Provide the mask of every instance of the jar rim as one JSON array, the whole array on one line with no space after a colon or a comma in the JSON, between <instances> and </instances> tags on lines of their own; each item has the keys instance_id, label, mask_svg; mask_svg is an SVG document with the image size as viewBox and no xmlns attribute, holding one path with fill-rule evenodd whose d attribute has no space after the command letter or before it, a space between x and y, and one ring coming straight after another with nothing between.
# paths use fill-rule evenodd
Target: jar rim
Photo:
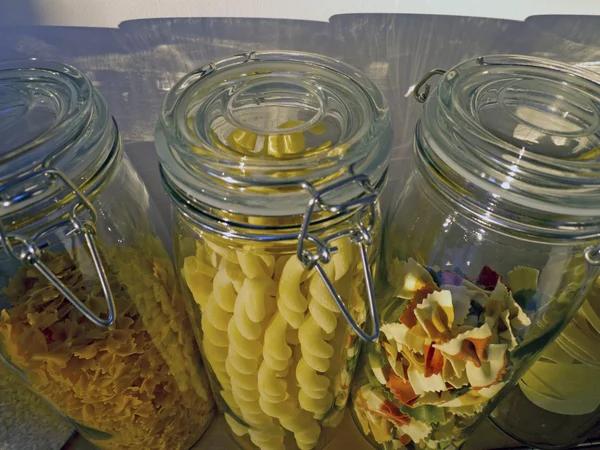
<instances>
[{"instance_id":1,"label":"jar rim","mask_svg":"<svg viewBox=\"0 0 600 450\"><path fill-rule=\"evenodd\" d=\"M306 186L319 187L352 175L352 171L368 175L375 187L384 176L391 148L391 128L388 110L381 91L368 77L352 67L329 57L299 52L271 51L256 51L232 56L206 64L183 77L169 92L164 101L156 129L155 142L165 185L185 194L186 202L201 209L207 205L234 214L277 217L303 214L311 195ZM358 190L349 189L340 195L340 202L361 194Z\"/></svg>"},{"instance_id":2,"label":"jar rim","mask_svg":"<svg viewBox=\"0 0 600 450\"><path fill-rule=\"evenodd\" d=\"M446 194L454 190L459 202L469 202L483 221L507 224L509 228L521 227L532 235L587 236L600 233L600 103L600 77L591 71L546 59L515 55L491 55L468 60L457 65L443 75L425 102L424 112L415 133L415 149L427 168L441 175L438 179L452 187L445 189Z\"/></svg>"},{"instance_id":3,"label":"jar rim","mask_svg":"<svg viewBox=\"0 0 600 450\"><path fill-rule=\"evenodd\" d=\"M35 58L7 60L0 62L0 109L7 114L0 115L0 129L3 135L10 135L12 140L4 140L0 148L0 215L7 224L13 225L20 221L14 217L31 217L39 212L44 213L64 206L63 200L73 194L59 179L43 175L48 171L56 170L61 172L83 191L92 195L111 172L111 168L121 153L119 133L103 97L81 71L67 64Z\"/></svg>"}]
</instances>

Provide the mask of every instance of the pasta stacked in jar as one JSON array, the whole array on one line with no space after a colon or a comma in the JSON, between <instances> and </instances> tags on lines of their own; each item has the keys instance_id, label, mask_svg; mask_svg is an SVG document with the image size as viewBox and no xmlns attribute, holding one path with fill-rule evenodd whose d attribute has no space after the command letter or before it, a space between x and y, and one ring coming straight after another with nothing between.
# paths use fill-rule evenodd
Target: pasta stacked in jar
<instances>
[{"instance_id":1,"label":"pasta stacked in jar","mask_svg":"<svg viewBox=\"0 0 600 450\"><path fill-rule=\"evenodd\" d=\"M165 187L174 201L175 257L182 283L189 294L189 311L217 399L236 442L244 448L310 450L324 447L343 418L361 339L375 339L377 326L365 333L368 307L372 304L371 263L377 249L370 243L378 225L378 196L384 184L390 145L389 118L380 93L371 81L349 66L317 55L265 52L240 55L207 65L185 77L168 94L155 135Z\"/></svg>"}]
</instances>

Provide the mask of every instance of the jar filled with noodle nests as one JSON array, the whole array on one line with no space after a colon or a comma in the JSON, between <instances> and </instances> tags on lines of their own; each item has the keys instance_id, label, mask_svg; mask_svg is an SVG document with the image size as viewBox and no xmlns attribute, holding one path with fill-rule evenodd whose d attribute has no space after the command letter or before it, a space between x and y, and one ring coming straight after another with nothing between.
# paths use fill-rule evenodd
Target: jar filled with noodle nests
<instances>
[{"instance_id":1,"label":"jar filled with noodle nests","mask_svg":"<svg viewBox=\"0 0 600 450\"><path fill-rule=\"evenodd\" d=\"M253 52L206 64L179 81L167 95L155 134L164 186L173 201L174 247L177 271L189 298L189 309L218 404L238 445L248 449L321 449L343 417L361 340L375 340L378 334L378 324L368 324L369 311L374 307L371 263L378 251L375 242L379 221L378 197L385 183L391 143L389 115L380 91L366 76L350 66L322 56L301 53Z\"/></svg>"},{"instance_id":2,"label":"jar filled with noodle nests","mask_svg":"<svg viewBox=\"0 0 600 450\"><path fill-rule=\"evenodd\" d=\"M48 411L60 413L65 421L102 449L187 450L198 440L209 424L214 406L206 376L170 259L158 237L160 220L144 186L123 151L119 132L102 97L83 74L73 67L31 59L0 63L0 156L0 242L1 248L0 354L7 368L46 404ZM49 439L45 448L56 448Z\"/></svg>"},{"instance_id":3,"label":"jar filled with noodle nests","mask_svg":"<svg viewBox=\"0 0 600 450\"><path fill-rule=\"evenodd\" d=\"M533 380L539 390L543 381L527 374L521 387L516 383L541 354L552 360L552 365L541 362L549 382L545 394L562 378L564 397L587 395L570 384L586 375L591 356L577 364L551 343L565 327L566 334L556 340L559 345L593 347L594 328L577 313L585 298L594 298L593 282L598 277L600 222L600 168L598 161L600 142L600 81L594 73L559 63L530 57L497 55L465 61L448 71L434 70L415 86L414 95L425 106L415 131L412 173L407 184L391 208L383 227L378 304L382 324L380 342L365 347L352 391L354 417L363 432L379 448L457 449L508 393L527 388ZM513 400L494 413L494 423L514 436L526 437L527 422L548 421L542 414L520 411ZM585 387L589 401L578 409L592 411L598 406L597 384L590 382ZM580 331L566 325L575 315L576 327L585 331L584 339L573 345L572 336ZM436 87L424 86L433 75L438 76ZM535 446L547 436L541 434L529 441ZM535 364L530 375L540 374Z\"/></svg>"}]
</instances>

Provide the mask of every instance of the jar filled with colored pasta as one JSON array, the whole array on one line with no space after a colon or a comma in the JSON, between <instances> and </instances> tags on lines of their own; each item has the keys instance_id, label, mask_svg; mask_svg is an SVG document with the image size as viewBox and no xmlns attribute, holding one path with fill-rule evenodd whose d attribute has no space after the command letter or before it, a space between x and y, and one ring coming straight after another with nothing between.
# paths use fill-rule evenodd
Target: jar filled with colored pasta
<instances>
[{"instance_id":1,"label":"jar filled with colored pasta","mask_svg":"<svg viewBox=\"0 0 600 450\"><path fill-rule=\"evenodd\" d=\"M159 238L160 222L146 189L124 152L118 129L103 98L81 71L66 65L33 59L0 62L0 246L1 290L0 299L0 355L13 377L22 381L53 414L59 414L81 434L102 449L188 450L200 437L211 419L214 404L172 263ZM49 442L45 448L60 448Z\"/></svg>"},{"instance_id":2,"label":"jar filled with colored pasta","mask_svg":"<svg viewBox=\"0 0 600 450\"><path fill-rule=\"evenodd\" d=\"M377 448L457 449L575 315L598 274L600 222L600 166L597 161L600 139L598 102L600 87L592 74L578 68L535 58L499 55L466 61L447 71L435 69L414 87L414 97L424 104L423 114L415 129L412 174L385 219L378 282L378 308L381 324L380 341L365 347L352 390L353 415L361 430ZM440 77L433 89L428 83L433 76Z\"/></svg>"},{"instance_id":3,"label":"jar filled with colored pasta","mask_svg":"<svg viewBox=\"0 0 600 450\"><path fill-rule=\"evenodd\" d=\"M177 272L188 295L193 328L200 343L215 396L234 440L245 449L320 449L328 442L344 414L361 340L375 340L379 326L366 323L369 310L374 308L371 262L377 254L376 237L380 222L378 200L386 179L392 133L387 108L378 87L358 70L330 58L309 54L265 51L243 54L206 64L179 81L167 95L155 134L164 186L173 201L174 249Z\"/></svg>"}]
</instances>

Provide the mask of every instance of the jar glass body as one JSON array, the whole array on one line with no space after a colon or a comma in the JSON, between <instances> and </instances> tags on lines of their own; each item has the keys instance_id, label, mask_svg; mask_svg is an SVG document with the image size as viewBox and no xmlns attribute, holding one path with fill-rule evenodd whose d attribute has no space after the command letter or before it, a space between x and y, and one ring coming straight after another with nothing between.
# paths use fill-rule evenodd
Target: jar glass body
<instances>
[{"instance_id":1,"label":"jar glass body","mask_svg":"<svg viewBox=\"0 0 600 450\"><path fill-rule=\"evenodd\" d=\"M572 448L589 438L600 428L600 379L598 375L600 356L600 335L598 315L600 304L599 280L597 279L578 312L556 340L547 347L530 370L523 375L518 384L502 400L490 416L493 423L501 430L520 442L537 448L556 449L565 449Z\"/></svg>"},{"instance_id":2,"label":"jar glass body","mask_svg":"<svg viewBox=\"0 0 600 450\"><path fill-rule=\"evenodd\" d=\"M422 118L416 126L413 157L414 167L410 180L385 220L379 290L382 338L366 349L353 392L355 418L366 435L383 447L457 448L502 399L576 314L598 275L597 245L600 232L600 175L595 159L600 138L600 112L596 107L600 93L600 81L593 73L551 61L515 55L493 55L466 61L448 71L432 70L415 88L415 98L425 104ZM422 88L433 75L442 75L434 90Z\"/></svg>"},{"instance_id":3,"label":"jar glass body","mask_svg":"<svg viewBox=\"0 0 600 450\"><path fill-rule=\"evenodd\" d=\"M371 264L376 253L379 222L378 198L385 183L390 151L391 125L381 93L369 79L354 68L324 56L291 52L264 51L237 55L202 66L179 81L166 97L155 134L165 188L174 202L174 243L178 275L189 297L190 314L219 407L224 414L233 438L242 448L311 450L326 446L344 415L361 339L375 339L379 330L364 331L367 307L374 309Z\"/></svg>"},{"instance_id":4,"label":"jar glass body","mask_svg":"<svg viewBox=\"0 0 600 450\"><path fill-rule=\"evenodd\" d=\"M382 324L381 342L365 346L352 391L354 417L368 439L382 449L412 444L418 448L458 448L481 420L486 417L506 392L573 315L590 285L593 274L583 255L588 243L556 243L527 241L486 228L458 213L418 171L414 171L406 188L384 221L382 252L378 282L378 307Z\"/></svg>"},{"instance_id":5,"label":"jar glass body","mask_svg":"<svg viewBox=\"0 0 600 450\"><path fill-rule=\"evenodd\" d=\"M50 128L43 143L62 138L65 132L75 137L68 148L45 148L46 157L54 162L38 171L35 166L4 186L5 203L2 212L3 251L0 256L3 289L0 298L0 351L4 360L36 394L46 401L83 435L102 449L188 449L201 437L212 416L213 402L170 258L158 235L162 232L160 218L143 183L123 151L118 131L100 95L76 69L50 63L50 67L40 67L38 61L28 61L29 81L22 81L18 74L2 86L11 95L29 90L38 92L21 119L25 121L45 112L35 99L45 95L61 97L65 106L73 99L66 94L72 89L78 102L90 102L81 130L65 129L63 121ZM95 161L96 167L84 165L84 174L68 169L77 149L80 160ZM114 300L114 314L109 310L110 299ZM38 146L28 151L42 151Z\"/></svg>"},{"instance_id":6,"label":"jar glass body","mask_svg":"<svg viewBox=\"0 0 600 450\"><path fill-rule=\"evenodd\" d=\"M349 326L316 271L304 269L296 256L297 240L293 239L276 243L237 239L195 224L178 211L174 209L174 248L178 274L190 296L189 304L194 330L202 346L202 352L218 407L224 413L233 439L243 449L321 449L331 440L344 415L350 386L362 342ZM359 326L364 326L366 319L365 280L359 248L346 237L332 242L338 249L330 263L324 265L339 295ZM343 221L323 230L324 234L334 233L348 227ZM369 248L371 257L376 258L376 246Z\"/></svg>"},{"instance_id":7,"label":"jar glass body","mask_svg":"<svg viewBox=\"0 0 600 450\"><path fill-rule=\"evenodd\" d=\"M29 448L37 450L59 450L63 448L73 433L73 427L45 401L29 389L27 385L21 377L3 364L0 364L0 390L2 394L0 406L3 412L3 422L0 428L0 447L7 450L19 450L25 448Z\"/></svg>"},{"instance_id":8,"label":"jar glass body","mask_svg":"<svg viewBox=\"0 0 600 450\"><path fill-rule=\"evenodd\" d=\"M116 317L113 326L100 327L90 322L47 280L34 268L4 256L1 262L6 283L2 298L3 307L0 329L3 356L25 379L32 390L40 395L72 422L78 431L101 448L188 449L197 441L207 427L212 413L212 403L206 378L200 365L196 346L169 257L153 225L161 222L140 179L124 156L114 176L92 201L100 217L96 225L99 250L115 301ZM76 237L62 238L57 237L56 241L43 249L43 262L97 315L107 313L106 300L85 243Z\"/></svg>"}]
</instances>

